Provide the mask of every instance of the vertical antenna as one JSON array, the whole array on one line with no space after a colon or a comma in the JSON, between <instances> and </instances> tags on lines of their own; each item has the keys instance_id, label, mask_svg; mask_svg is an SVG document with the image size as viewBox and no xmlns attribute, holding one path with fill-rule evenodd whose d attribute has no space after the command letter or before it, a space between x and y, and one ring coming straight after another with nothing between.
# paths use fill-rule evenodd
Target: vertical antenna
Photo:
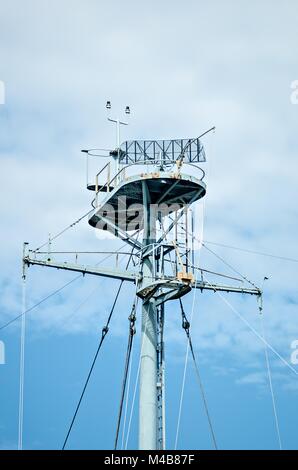
<instances>
[{"instance_id":1,"label":"vertical antenna","mask_svg":"<svg viewBox=\"0 0 298 470\"><path fill-rule=\"evenodd\" d=\"M121 152L120 147L121 143L120 132L121 125L123 125L127 126L129 124L126 122L122 121L118 118L113 119L108 116L108 121L113 123L116 124L116 153L112 155L114 157L115 163L115 174L114 176L118 175L120 168L120 154ZM108 109L108 113L110 113L111 107L111 102L107 100L106 107L107 111ZM126 115L130 115L130 107L126 105L125 112ZM116 183L118 179L119 178L116 178Z\"/></svg>"},{"instance_id":2,"label":"vertical antenna","mask_svg":"<svg viewBox=\"0 0 298 470\"><path fill-rule=\"evenodd\" d=\"M19 405L18 428L18 450L23 450L23 427L24 405L24 382L25 360L25 343L26 321L25 315L26 307L26 273L27 267L25 261L24 261L27 255L27 250L28 244L26 241L23 245L23 260L22 283L22 300L21 323L21 327L20 350L20 364L19 387Z\"/></svg>"},{"instance_id":3,"label":"vertical antenna","mask_svg":"<svg viewBox=\"0 0 298 470\"><path fill-rule=\"evenodd\" d=\"M191 247L192 245L191 252L192 250L191 256L192 268L192 272L194 275L195 257L194 244L195 238L194 233L195 225L194 216L194 212L192 208L190 209L191 213L191 235L192 233L191 242Z\"/></svg>"}]
</instances>

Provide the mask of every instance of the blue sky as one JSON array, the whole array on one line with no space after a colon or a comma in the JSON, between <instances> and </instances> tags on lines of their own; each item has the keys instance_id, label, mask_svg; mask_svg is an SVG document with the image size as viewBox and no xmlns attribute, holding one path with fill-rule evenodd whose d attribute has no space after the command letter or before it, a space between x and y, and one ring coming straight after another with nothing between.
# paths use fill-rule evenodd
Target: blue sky
<instances>
[{"instance_id":1,"label":"blue sky","mask_svg":"<svg viewBox=\"0 0 298 470\"><path fill-rule=\"evenodd\" d=\"M298 106L291 102L291 83L298 79L297 60L297 5L295 1L209 1L163 2L50 0L0 1L0 78L5 84L5 105L0 105L1 211L1 249L0 302L1 324L18 314L21 308L21 264L22 242L26 240L35 247L88 210L91 198L85 187L85 163L79 149L94 147L111 147L115 141L114 129L106 123L105 102L110 99L116 113L129 104L132 111L130 123L122 139L194 137L213 125L217 128L215 136L206 140L208 178L204 225L204 239L297 259L297 140ZM24 447L28 449L60 449L118 283L87 277L78 281L27 316ZM198 292L192 331L220 449L274 449L278 445L274 423L262 344L217 295ZM126 287L121 295L106 342L69 443L69 448L112 448L114 437L127 334L127 324L132 288ZM289 362L292 342L298 338L297 263L209 246L258 284L268 275L264 299L264 314L268 341ZM6 364L0 366L0 448L15 448L17 443L19 323L0 332L6 347ZM181 330L178 306L174 302L167 305L167 440L169 449L174 445L186 342ZM269 353L283 448L297 449L297 376ZM212 448L193 370L189 363L179 441L179 448ZM56 242L54 248L102 250L120 247L118 242L98 237L85 221ZM27 293L29 306L72 278L72 274L32 267L29 271ZM227 300L260 332L260 321L255 299L228 295ZM204 267L230 273L218 260L202 249L199 258ZM137 447L136 402L128 448ZM133 356L132 383L135 379L138 356L138 337ZM192 298L190 293L185 300L186 311L190 314ZM77 306L89 296L89 300L76 312Z\"/></svg>"}]
</instances>

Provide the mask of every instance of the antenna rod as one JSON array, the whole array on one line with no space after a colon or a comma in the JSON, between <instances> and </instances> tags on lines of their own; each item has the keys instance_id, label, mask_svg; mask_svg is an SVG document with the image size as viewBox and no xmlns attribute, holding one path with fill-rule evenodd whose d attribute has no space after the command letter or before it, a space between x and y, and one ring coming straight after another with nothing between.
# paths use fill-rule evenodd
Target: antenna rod
<instances>
[{"instance_id":1,"label":"antenna rod","mask_svg":"<svg viewBox=\"0 0 298 470\"><path fill-rule=\"evenodd\" d=\"M181 152L178 158L177 157L177 162L180 161L180 165L181 164L185 156L184 154L187 148L195 141L201 138L212 131L213 131L217 128L214 126L213 127L209 129L200 135L200 136L189 140L184 147Z\"/></svg>"},{"instance_id":2,"label":"antenna rod","mask_svg":"<svg viewBox=\"0 0 298 470\"><path fill-rule=\"evenodd\" d=\"M197 138L201 138L212 131L213 131L217 128L214 126L213 127L206 131Z\"/></svg>"}]
</instances>

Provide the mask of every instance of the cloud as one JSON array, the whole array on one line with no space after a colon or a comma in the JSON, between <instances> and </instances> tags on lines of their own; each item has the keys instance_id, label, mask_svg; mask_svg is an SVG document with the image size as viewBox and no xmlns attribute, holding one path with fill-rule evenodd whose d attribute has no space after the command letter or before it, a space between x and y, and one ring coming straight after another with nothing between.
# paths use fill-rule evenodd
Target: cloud
<instances>
[{"instance_id":1,"label":"cloud","mask_svg":"<svg viewBox=\"0 0 298 470\"><path fill-rule=\"evenodd\" d=\"M244 376L237 380L236 383L240 385L245 385L249 384L254 385L264 385L265 379L266 381L264 374L260 373L251 373L251 374Z\"/></svg>"},{"instance_id":2,"label":"cloud","mask_svg":"<svg viewBox=\"0 0 298 470\"><path fill-rule=\"evenodd\" d=\"M85 190L85 163L79 149L87 147L111 147L114 143L114 129L107 126L104 106L106 99L111 99L113 112L121 111L128 103L132 108L131 124L122 138L171 138L196 135L215 124L217 128L216 135L206 138L207 162L205 166L208 174L204 239L298 258L296 243L297 219L296 189L297 108L290 103L290 85L296 77L296 7L293 2L284 2L282 7L269 1L244 3L211 1L202 8L196 1L190 1L187 8L179 2L155 2L141 7L139 2L114 2L104 7L93 0L85 4L79 1L50 2L27 1L24 5L13 0L2 6L1 24L2 38L0 49L6 87L6 105L0 107L1 124L0 141L2 199L1 204L1 263L5 267L1 287L1 302L3 317L19 314L20 260L23 240L30 241L34 247L89 210L92 195ZM268 341L288 357L291 339L298 337L297 293L296 285L297 265L216 247L215 251L260 285L265 274L271 278L265 286L264 308ZM228 351L244 362L260 354L262 345L216 295L198 294L198 314L194 316L193 335L199 350L208 358L208 352L224 354ZM58 297L53 315L53 304L46 305L31 319L36 329L79 333L93 331L98 318L98 298L102 312L107 313L116 287L108 281L99 281L98 294L90 295L98 281L85 281ZM110 249L120 243L96 238L92 228L84 221L54 244L52 249ZM68 275L30 267L28 280L29 300L33 303L68 279ZM230 296L229 301L258 329L257 305L253 300ZM232 274L231 270L202 248L201 266ZM175 320L168 319L168 339L173 342L181 337L177 330L179 310L169 304L168 309L175 312ZM118 316L115 331L121 336L127 313ZM121 306L125 312L129 312L128 296L123 295ZM91 299L72 317L77 307L89 294ZM191 298L185 302L191 312Z\"/></svg>"}]
</instances>

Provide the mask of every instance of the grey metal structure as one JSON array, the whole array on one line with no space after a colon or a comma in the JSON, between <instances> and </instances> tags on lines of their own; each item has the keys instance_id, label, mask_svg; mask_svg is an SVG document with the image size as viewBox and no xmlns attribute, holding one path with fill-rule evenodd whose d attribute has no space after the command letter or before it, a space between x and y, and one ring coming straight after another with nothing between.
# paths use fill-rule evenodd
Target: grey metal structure
<instances>
[{"instance_id":1,"label":"grey metal structure","mask_svg":"<svg viewBox=\"0 0 298 470\"><path fill-rule=\"evenodd\" d=\"M126 142L111 153L114 172L109 162L96 174L93 183L87 184L87 188L96 192L92 204L94 209L89 218L89 225L100 230L107 230L131 246L137 261L135 268L126 270L80 265L76 263L58 263L51 258L41 260L38 252L26 254L23 261L28 265L39 265L122 280L135 283L137 295L142 299L142 333L140 357L139 448L150 450L165 448L165 416L164 339L165 303L182 297L193 289L240 293L261 296L261 291L257 287L251 286L219 284L205 281L203 269L200 280L194 275L195 271L193 251L194 229L191 220L191 205L206 195L205 173L198 165L205 160L205 152L199 138L191 139L159 141L140 141ZM143 233L142 240L137 239L136 233Z\"/></svg>"},{"instance_id":2,"label":"grey metal structure","mask_svg":"<svg viewBox=\"0 0 298 470\"><path fill-rule=\"evenodd\" d=\"M159 140L149 140L127 141L122 144L120 148L120 161L126 164L140 162L138 161L143 161L151 163L154 162L159 162L161 153L165 164L175 163L178 158L184 151L189 162L205 162L206 158L204 148L199 138L194 139Z\"/></svg>"}]
</instances>

